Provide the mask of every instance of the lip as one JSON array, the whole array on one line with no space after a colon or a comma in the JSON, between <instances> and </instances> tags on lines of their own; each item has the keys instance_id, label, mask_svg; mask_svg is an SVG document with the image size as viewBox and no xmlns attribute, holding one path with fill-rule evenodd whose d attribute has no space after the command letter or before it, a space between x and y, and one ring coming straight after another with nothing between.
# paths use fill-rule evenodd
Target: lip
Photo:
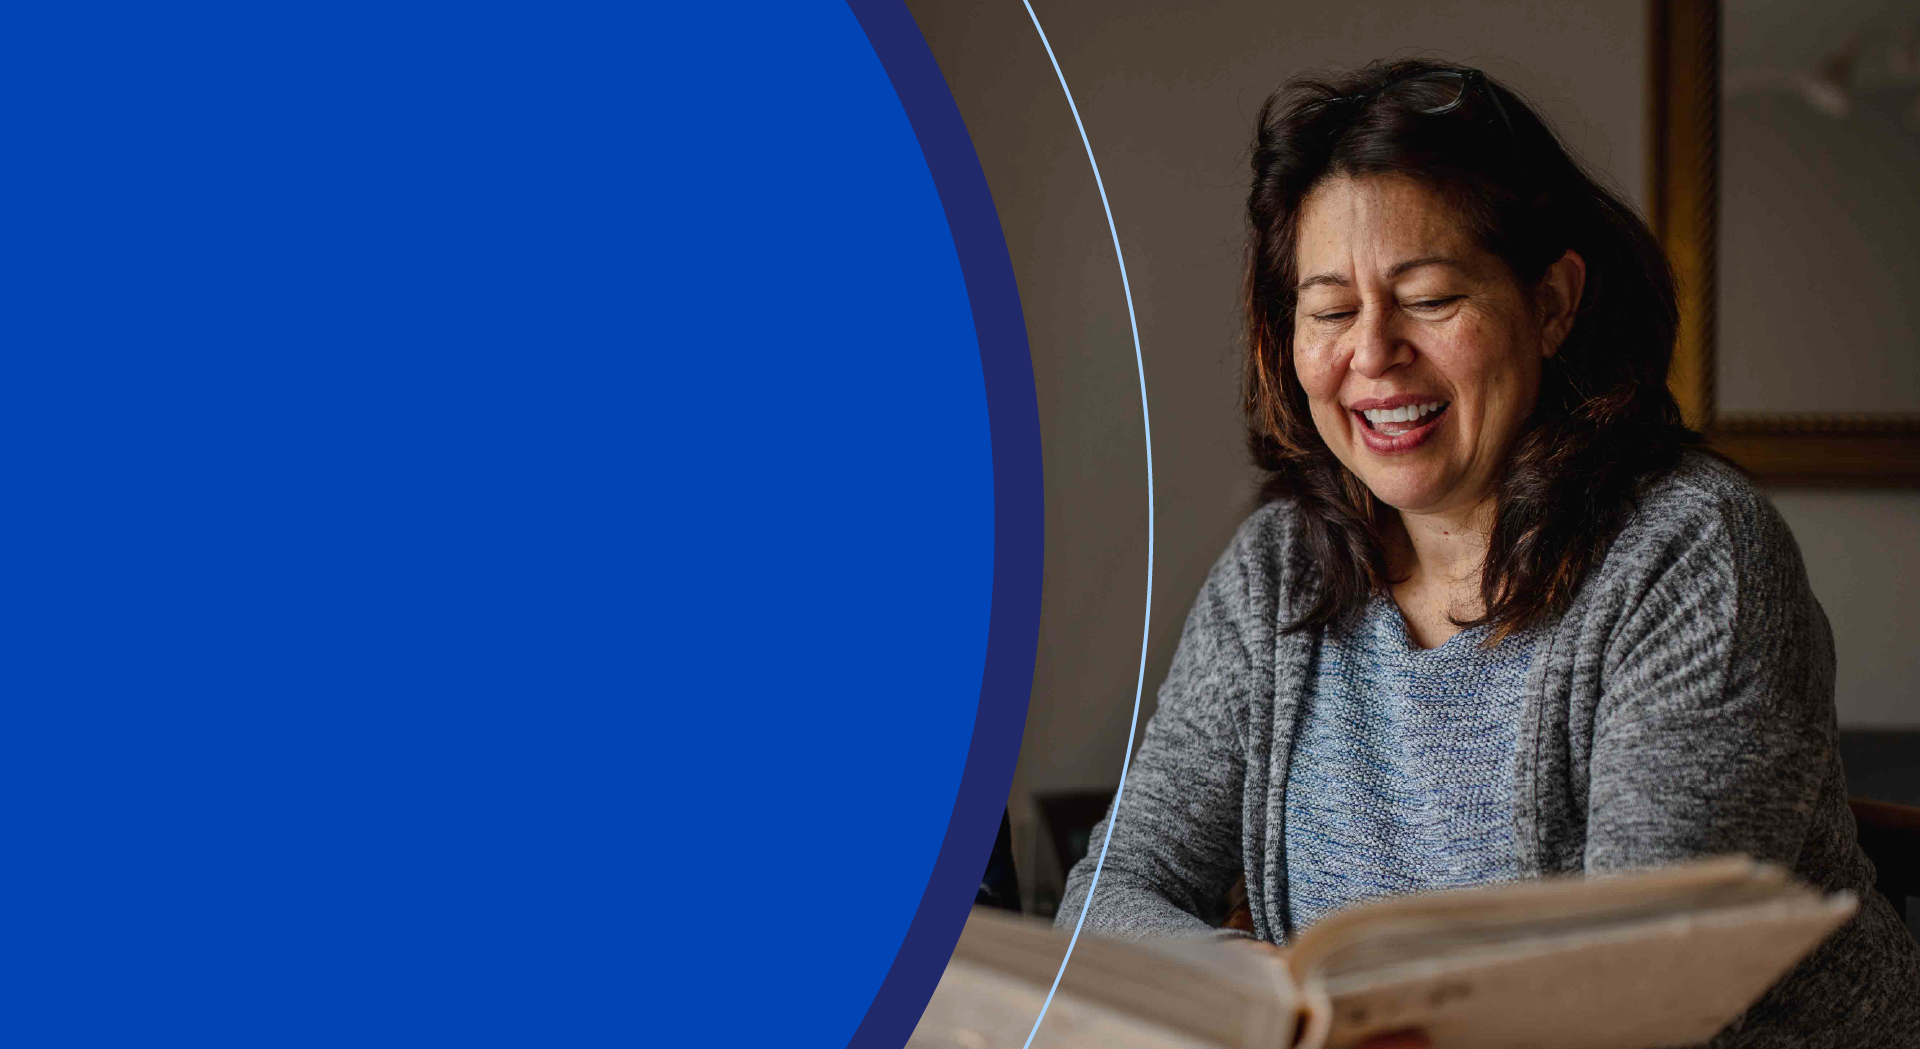
<instances>
[{"instance_id":1,"label":"lip","mask_svg":"<svg viewBox=\"0 0 1920 1049\"><path fill-rule=\"evenodd\" d=\"M1372 398L1355 401L1345 406L1349 411L1392 410L1411 405L1415 405L1439 401L1444 402L1450 399L1433 394L1413 393L1396 395L1385 398Z\"/></svg>"},{"instance_id":2,"label":"lip","mask_svg":"<svg viewBox=\"0 0 1920 1049\"><path fill-rule=\"evenodd\" d=\"M1398 454L1412 451L1427 442L1450 415L1450 409L1428 417L1428 421L1408 431L1395 435L1388 435L1369 428L1361 412L1365 410L1398 408L1408 404L1423 403L1440 398L1395 397L1388 399L1357 402L1349 411L1350 418L1363 443L1372 451L1379 454Z\"/></svg>"}]
</instances>

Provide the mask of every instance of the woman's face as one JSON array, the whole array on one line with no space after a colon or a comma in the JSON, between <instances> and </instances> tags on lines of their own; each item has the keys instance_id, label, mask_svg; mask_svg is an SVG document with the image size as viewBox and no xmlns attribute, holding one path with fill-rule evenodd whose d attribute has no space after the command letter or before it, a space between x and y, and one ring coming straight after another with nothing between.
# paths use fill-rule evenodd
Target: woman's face
<instances>
[{"instance_id":1,"label":"woman's face","mask_svg":"<svg viewBox=\"0 0 1920 1049\"><path fill-rule=\"evenodd\" d=\"M1294 364L1319 432L1334 454L1384 502L1405 512L1450 514L1471 511L1490 495L1536 398L1543 364L1566 334L1584 270L1577 255L1569 253L1549 271L1536 312L1504 261L1478 247L1453 210L1425 183L1398 177L1333 178L1311 191L1302 206L1298 226Z\"/></svg>"}]
</instances>

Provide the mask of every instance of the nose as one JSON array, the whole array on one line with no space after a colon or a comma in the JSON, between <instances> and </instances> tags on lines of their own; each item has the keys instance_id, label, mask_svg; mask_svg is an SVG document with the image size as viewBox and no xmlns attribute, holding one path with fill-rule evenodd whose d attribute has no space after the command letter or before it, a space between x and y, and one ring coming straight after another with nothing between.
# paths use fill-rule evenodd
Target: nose
<instances>
[{"instance_id":1,"label":"nose","mask_svg":"<svg viewBox=\"0 0 1920 1049\"><path fill-rule=\"evenodd\" d=\"M1401 329L1398 310L1371 308L1362 310L1349 334L1353 341L1351 369L1370 379L1378 379L1393 369L1412 362L1416 351Z\"/></svg>"}]
</instances>

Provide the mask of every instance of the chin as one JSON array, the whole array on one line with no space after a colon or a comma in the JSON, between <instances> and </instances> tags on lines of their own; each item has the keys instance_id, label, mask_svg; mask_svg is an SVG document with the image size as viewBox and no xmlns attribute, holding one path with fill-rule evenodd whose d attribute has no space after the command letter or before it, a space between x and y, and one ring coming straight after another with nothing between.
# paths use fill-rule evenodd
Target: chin
<instances>
[{"instance_id":1,"label":"chin","mask_svg":"<svg viewBox=\"0 0 1920 1049\"><path fill-rule=\"evenodd\" d=\"M1423 471L1376 471L1360 475L1362 481L1380 501L1398 510L1417 513L1437 506L1445 500L1451 489L1440 480Z\"/></svg>"}]
</instances>

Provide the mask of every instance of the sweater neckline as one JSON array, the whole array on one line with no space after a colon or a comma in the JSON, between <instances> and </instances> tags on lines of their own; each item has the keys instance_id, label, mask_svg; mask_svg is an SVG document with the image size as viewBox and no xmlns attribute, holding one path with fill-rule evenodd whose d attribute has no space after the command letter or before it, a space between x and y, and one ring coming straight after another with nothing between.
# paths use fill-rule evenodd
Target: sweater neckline
<instances>
[{"instance_id":1,"label":"sweater neckline","mask_svg":"<svg viewBox=\"0 0 1920 1049\"><path fill-rule=\"evenodd\" d=\"M1404 612L1390 594L1375 593L1367 609L1367 616L1370 621L1377 615L1389 627L1386 635L1396 643L1395 654L1410 659L1419 660L1449 657L1486 655L1474 650L1492 628L1485 625L1471 626L1457 632L1439 645L1431 648L1422 647L1413 636Z\"/></svg>"}]
</instances>

